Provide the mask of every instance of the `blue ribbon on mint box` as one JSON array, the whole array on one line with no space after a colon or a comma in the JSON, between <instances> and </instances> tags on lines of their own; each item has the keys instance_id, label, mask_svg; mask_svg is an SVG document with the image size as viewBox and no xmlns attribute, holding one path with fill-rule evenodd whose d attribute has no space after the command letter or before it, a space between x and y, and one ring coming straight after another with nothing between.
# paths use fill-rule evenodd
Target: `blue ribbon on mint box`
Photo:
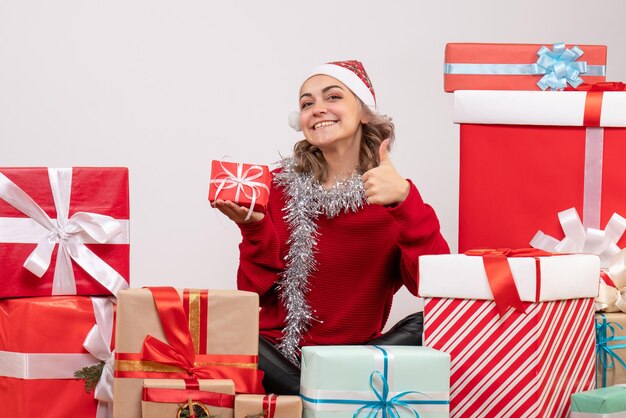
<instances>
[{"instance_id":1,"label":"blue ribbon on mint box","mask_svg":"<svg viewBox=\"0 0 626 418\"><path fill-rule=\"evenodd\" d=\"M378 351L375 356L382 359L382 371L374 369L369 378L370 392L360 391L320 390L301 387L301 397L308 409L330 411L353 411L353 418L363 417L368 418L378 417L379 412L383 418L401 418L399 409L407 411L415 418L420 418L419 412L415 409L416 407L424 412L447 412L449 407L448 393L425 393L417 391L407 391L396 393L390 391L389 353L385 348L378 346L368 346L366 347Z\"/></svg>"},{"instance_id":2,"label":"blue ribbon on mint box","mask_svg":"<svg viewBox=\"0 0 626 418\"><path fill-rule=\"evenodd\" d=\"M579 75L596 76L605 76L606 70L605 65L588 65L586 61L577 61L585 52L577 46L566 48L564 43L555 43L552 50L544 45L537 52L538 58L535 63L521 64L503 64L445 63L444 74L494 75L544 75L536 84L543 90L562 90L569 84L573 87L577 87L585 81Z\"/></svg>"},{"instance_id":3,"label":"blue ribbon on mint box","mask_svg":"<svg viewBox=\"0 0 626 418\"><path fill-rule=\"evenodd\" d=\"M626 348L626 344L613 344L609 346L608 344L613 342L626 341L626 336L618 337L615 336L614 324L621 329L624 329L620 324L613 322L607 322L604 314L600 314L602 319L601 323L596 318L596 354L599 360L596 368L602 367L602 387L606 387L607 383L606 371L609 369L615 368L615 359L626 369L626 362L618 355L613 351L619 349Z\"/></svg>"}]
</instances>

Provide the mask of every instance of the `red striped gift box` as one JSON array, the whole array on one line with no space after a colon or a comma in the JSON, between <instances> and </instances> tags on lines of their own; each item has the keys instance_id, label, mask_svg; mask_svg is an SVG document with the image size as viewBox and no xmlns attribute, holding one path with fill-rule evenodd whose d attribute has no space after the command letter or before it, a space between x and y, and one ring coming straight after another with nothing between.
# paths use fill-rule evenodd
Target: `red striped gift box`
<instances>
[{"instance_id":1,"label":"red striped gift box","mask_svg":"<svg viewBox=\"0 0 626 418\"><path fill-rule=\"evenodd\" d=\"M423 345L451 354L450 397L450 417L495 418L513 417L536 418L565 418L569 414L570 396L574 393L591 389L595 386L595 344L594 299L598 290L599 259L592 255L569 255L553 256L549 253L536 253L531 249L514 250L500 249L467 252L474 255L448 255L420 257L420 273L419 294L425 298Z\"/></svg>"},{"instance_id":2,"label":"red striped gift box","mask_svg":"<svg viewBox=\"0 0 626 418\"><path fill-rule=\"evenodd\" d=\"M526 314L511 310L501 319L493 301L439 298L427 298L424 307L424 345L446 352L451 354L451 417L544 417L548 418L566 417L569 412L569 399L571 394L592 389L595 384L595 330L593 321L594 299L578 299L525 304Z\"/></svg>"}]
</instances>

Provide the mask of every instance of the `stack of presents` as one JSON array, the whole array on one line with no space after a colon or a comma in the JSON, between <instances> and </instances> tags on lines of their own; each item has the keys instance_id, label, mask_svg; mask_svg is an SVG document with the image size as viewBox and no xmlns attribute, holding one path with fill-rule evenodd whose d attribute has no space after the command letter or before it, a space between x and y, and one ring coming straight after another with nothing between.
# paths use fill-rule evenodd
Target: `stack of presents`
<instances>
[{"instance_id":1,"label":"stack of presents","mask_svg":"<svg viewBox=\"0 0 626 418\"><path fill-rule=\"evenodd\" d=\"M258 363L258 295L242 291L181 289L167 287L129 288L129 215L127 170L118 168L1 168L0 178L0 416L63 418L69 417L126 418L196 417L278 418L403 417L626 417L626 349L626 297L621 296L626 283L626 218L626 183L621 160L626 154L626 86L605 81L606 48L602 46L471 44L449 44L446 49L445 90L454 94L454 119L460 126L461 159L460 180L459 254L421 257L418 294L425 298L423 347L359 346L303 348L301 396L264 395ZM230 199L261 210L267 199L269 176L266 167L216 161L213 168L209 199Z\"/></svg>"}]
</instances>

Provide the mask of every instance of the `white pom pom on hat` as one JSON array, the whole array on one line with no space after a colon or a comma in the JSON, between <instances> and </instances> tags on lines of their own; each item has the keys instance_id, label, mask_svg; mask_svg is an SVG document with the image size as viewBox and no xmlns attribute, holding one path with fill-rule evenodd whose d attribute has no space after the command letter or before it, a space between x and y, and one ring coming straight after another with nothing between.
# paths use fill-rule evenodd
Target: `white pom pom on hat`
<instances>
[{"instance_id":1,"label":"white pom pom on hat","mask_svg":"<svg viewBox=\"0 0 626 418\"><path fill-rule=\"evenodd\" d=\"M304 78L301 85L307 80L313 76L318 75L328 75L338 80L348 87L358 98L374 111L376 111L376 102L374 90L370 80L361 62L354 60L331 62L317 66L310 70ZM302 130L300 125L299 118L300 113L296 111L289 114L289 124L294 130L298 131Z\"/></svg>"},{"instance_id":2,"label":"white pom pom on hat","mask_svg":"<svg viewBox=\"0 0 626 418\"><path fill-rule=\"evenodd\" d=\"M288 121L290 127L296 131L300 132L302 129L300 123L300 112L297 111L293 111L293 112L289 114Z\"/></svg>"}]
</instances>

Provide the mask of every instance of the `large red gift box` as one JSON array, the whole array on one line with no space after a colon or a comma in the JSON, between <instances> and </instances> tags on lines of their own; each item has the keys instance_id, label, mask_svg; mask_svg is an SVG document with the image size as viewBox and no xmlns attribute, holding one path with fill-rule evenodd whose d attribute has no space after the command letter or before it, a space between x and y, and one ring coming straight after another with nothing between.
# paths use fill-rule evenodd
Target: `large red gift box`
<instances>
[{"instance_id":1,"label":"large red gift box","mask_svg":"<svg viewBox=\"0 0 626 418\"><path fill-rule=\"evenodd\" d=\"M75 168L71 169L25 168L0 168L0 277L2 281L0 288L0 297L43 296L61 294L102 295L116 294L120 289L128 287L129 275L129 244L128 240L129 218L128 172L127 168Z\"/></svg>"},{"instance_id":2,"label":"large red gift box","mask_svg":"<svg viewBox=\"0 0 626 418\"><path fill-rule=\"evenodd\" d=\"M456 91L454 95L455 104L454 117L456 123L461 123L460 135L459 253L474 248L527 247L539 230L560 240L565 234L558 214L572 207L580 215L584 227L600 230L606 227L614 213L626 217L626 186L623 161L626 157L626 91L605 91L599 98L599 102L589 99L598 97L596 92L572 91L554 92L490 91ZM626 238L614 233L612 246L615 250L626 245Z\"/></svg>"},{"instance_id":3,"label":"large red gift box","mask_svg":"<svg viewBox=\"0 0 626 418\"><path fill-rule=\"evenodd\" d=\"M595 341L594 302L600 265L598 257L593 255L531 256L498 259L497 251L484 256L450 255L420 257L420 273L419 294L425 298L423 345L451 354L450 385L450 417L495 417L506 416L532 418L564 418L568 416L570 395L576 392L592 389L595 383ZM517 302L510 305L517 308L500 311L498 298L494 298L490 289L494 278L488 271L488 262L495 259L510 269L509 276L518 297Z\"/></svg>"},{"instance_id":4,"label":"large red gift box","mask_svg":"<svg viewBox=\"0 0 626 418\"><path fill-rule=\"evenodd\" d=\"M213 160L212 162L211 177L209 189L209 201L213 202L218 199L225 200L229 200L241 206L251 208L255 211L264 213L269 199L269 193L272 177L268 167L263 165L259 165Z\"/></svg>"},{"instance_id":5,"label":"large red gift box","mask_svg":"<svg viewBox=\"0 0 626 418\"><path fill-rule=\"evenodd\" d=\"M457 90L537 90L550 88L561 89L566 87L564 83L575 87L579 82L594 83L605 81L605 72L607 48L601 45L572 45L556 44L552 45L530 44L462 43L448 43L445 49L444 86L445 92L453 92Z\"/></svg>"},{"instance_id":6,"label":"large red gift box","mask_svg":"<svg viewBox=\"0 0 626 418\"><path fill-rule=\"evenodd\" d=\"M109 360L109 366L112 366L110 341L113 324L113 304L106 298L92 298L80 296L54 296L50 297L5 299L0 301L0 417L27 417L44 416L48 418L59 418L76 417L95 418L98 407L106 412L111 406L109 402L104 402L100 406L93 393L86 393L84 381L74 378L74 372L85 367ZM89 353L83 346L89 334L90 349L100 358ZM107 392L107 388L98 388L99 397L102 391ZM113 376L109 373L109 384ZM98 317L98 327L94 316Z\"/></svg>"}]
</instances>

